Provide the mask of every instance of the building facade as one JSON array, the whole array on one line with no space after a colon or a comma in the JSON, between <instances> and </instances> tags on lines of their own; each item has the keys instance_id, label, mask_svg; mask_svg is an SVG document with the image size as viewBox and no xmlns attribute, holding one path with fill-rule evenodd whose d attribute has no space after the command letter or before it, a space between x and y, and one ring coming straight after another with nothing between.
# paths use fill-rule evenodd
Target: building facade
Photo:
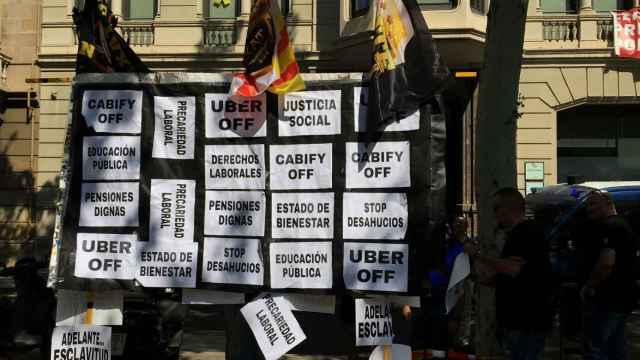
<instances>
[{"instance_id":1,"label":"building facade","mask_svg":"<svg viewBox=\"0 0 640 360\"><path fill-rule=\"evenodd\" d=\"M529 0L529 6L520 89L521 104L518 125L518 187L522 189L565 181L568 176L583 176L587 180L602 180L591 170L597 164L604 166L603 175L621 180L638 175L639 134L636 116L640 91L640 67L637 62L617 59L613 53L613 23L608 11L638 5L637 0ZM45 81L32 89L40 107L31 111L34 122L13 125L22 137L16 138L0 127L7 159L2 184L5 229L0 235L1 243L33 244L23 252L45 257L50 245L58 180L63 154L77 43L73 30L72 8L84 5L82 0L34 0L30 1L2 1L2 48L0 62L10 61L9 72L20 69L21 77L9 77L7 82L24 92L32 88L23 81L30 76ZM120 16L120 31L147 65L155 71L219 72L240 69L244 43L252 0L111 0L112 10ZM446 95L449 144L449 188L453 207L471 212L474 208L474 124L477 94L477 76L481 76L489 0L418 0L444 59L457 76L457 85ZM280 0L303 72L368 72L371 60L371 38L374 22L370 0ZM39 32L35 44L21 40L7 40L6 30L18 27L6 25L7 11L17 11L17 2L36 11L31 18ZM27 195L28 201L16 198L18 183L13 177L25 170L31 178L21 189ZM31 48L31 52L5 46L5 41ZM37 67L28 67L33 60L37 60Z\"/></svg>"}]
</instances>

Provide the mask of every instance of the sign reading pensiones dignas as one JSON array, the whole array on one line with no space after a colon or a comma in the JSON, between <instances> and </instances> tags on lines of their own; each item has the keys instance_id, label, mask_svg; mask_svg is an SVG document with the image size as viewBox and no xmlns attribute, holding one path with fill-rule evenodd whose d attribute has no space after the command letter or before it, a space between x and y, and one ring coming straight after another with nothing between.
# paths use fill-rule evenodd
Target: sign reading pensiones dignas
<instances>
[{"instance_id":1,"label":"sign reading pensiones dignas","mask_svg":"<svg viewBox=\"0 0 640 360\"><path fill-rule=\"evenodd\" d=\"M366 86L358 75L305 75L307 90L278 96L269 93L252 98L233 98L228 95L230 77L214 74L184 74L132 76L113 74L78 77L74 88L73 119L70 130L68 192L62 229L60 286L78 288L91 284L92 290L113 286L112 278L146 287L171 287L250 292L264 290L331 293L343 290L363 292L402 293L409 291L412 247L427 235L430 177L430 117L426 109L388 125L372 138L366 128L367 109Z\"/></svg>"}]
</instances>

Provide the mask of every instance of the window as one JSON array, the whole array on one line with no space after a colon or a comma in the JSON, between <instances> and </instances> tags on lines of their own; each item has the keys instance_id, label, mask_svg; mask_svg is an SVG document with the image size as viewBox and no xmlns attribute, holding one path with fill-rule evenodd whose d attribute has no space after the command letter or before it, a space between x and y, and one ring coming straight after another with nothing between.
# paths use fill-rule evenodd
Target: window
<instances>
[{"instance_id":1,"label":"window","mask_svg":"<svg viewBox=\"0 0 640 360\"><path fill-rule=\"evenodd\" d=\"M360 16L366 14L368 10L370 5L370 1L368 0L351 0L351 17L355 17Z\"/></svg>"},{"instance_id":2,"label":"window","mask_svg":"<svg viewBox=\"0 0 640 360\"><path fill-rule=\"evenodd\" d=\"M478 11L482 13L485 13L485 0L471 0L471 4L470 5L472 9Z\"/></svg>"},{"instance_id":3,"label":"window","mask_svg":"<svg viewBox=\"0 0 640 360\"><path fill-rule=\"evenodd\" d=\"M619 9L623 9L624 1L625 0L593 0L593 6L595 11L601 12L605 12L614 11Z\"/></svg>"},{"instance_id":4,"label":"window","mask_svg":"<svg viewBox=\"0 0 640 360\"><path fill-rule=\"evenodd\" d=\"M150 20L154 18L157 10L157 5L155 0L124 0L123 3L123 14L125 19L132 20Z\"/></svg>"},{"instance_id":5,"label":"window","mask_svg":"<svg viewBox=\"0 0 640 360\"><path fill-rule=\"evenodd\" d=\"M576 13L578 8L577 4L578 0L541 0L541 8L544 13Z\"/></svg>"},{"instance_id":6,"label":"window","mask_svg":"<svg viewBox=\"0 0 640 360\"><path fill-rule=\"evenodd\" d=\"M237 12L238 8L236 0L209 0L208 13L209 18L234 19L238 16Z\"/></svg>"},{"instance_id":7,"label":"window","mask_svg":"<svg viewBox=\"0 0 640 360\"><path fill-rule=\"evenodd\" d=\"M280 6L281 12L286 18L290 12L290 0L280 0Z\"/></svg>"}]
</instances>

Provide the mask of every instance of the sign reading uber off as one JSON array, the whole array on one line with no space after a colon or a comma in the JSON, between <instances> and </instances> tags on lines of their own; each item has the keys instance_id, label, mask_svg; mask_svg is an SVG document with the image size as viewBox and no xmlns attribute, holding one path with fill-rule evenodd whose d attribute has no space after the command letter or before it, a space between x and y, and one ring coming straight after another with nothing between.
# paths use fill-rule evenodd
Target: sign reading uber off
<instances>
[{"instance_id":1,"label":"sign reading uber off","mask_svg":"<svg viewBox=\"0 0 640 360\"><path fill-rule=\"evenodd\" d=\"M62 264L61 288L82 289L88 283L94 291L113 284L99 279L130 280L143 287L173 287L228 291L304 291L308 289L330 292L343 290L402 293L408 291L410 234L427 233L426 204L419 204L430 188L430 127L423 122L431 118L426 108L385 127L378 143L367 143L367 92L361 80L347 74L306 75L307 90L280 95L266 93L256 97L230 97L228 79L218 74L169 74L142 76L94 74L77 76L69 151L68 202L64 207L78 210L64 214L60 252Z\"/></svg>"}]
</instances>

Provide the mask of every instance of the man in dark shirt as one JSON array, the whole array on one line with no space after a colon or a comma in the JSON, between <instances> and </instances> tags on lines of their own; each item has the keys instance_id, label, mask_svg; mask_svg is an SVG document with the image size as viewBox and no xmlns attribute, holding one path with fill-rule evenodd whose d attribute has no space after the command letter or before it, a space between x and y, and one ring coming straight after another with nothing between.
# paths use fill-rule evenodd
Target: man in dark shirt
<instances>
[{"instance_id":1,"label":"man in dark shirt","mask_svg":"<svg viewBox=\"0 0 640 360\"><path fill-rule=\"evenodd\" d=\"M583 301L584 325L584 359L626 359L625 324L630 312L635 308L637 300L635 288L634 265L638 250L631 229L624 219L618 216L610 194L601 192L593 192L587 200L587 211L590 221L581 254L582 274L582 282L581 297Z\"/></svg>"},{"instance_id":2,"label":"man in dark shirt","mask_svg":"<svg viewBox=\"0 0 640 360\"><path fill-rule=\"evenodd\" d=\"M533 360L539 358L544 349L546 335L551 325L551 267L548 248L542 228L532 221L525 220L525 205L523 196L518 190L510 188L498 190L494 199L494 209L498 226L506 231L506 237L500 258L496 258L480 255L475 246L467 246L466 250L478 265L483 265L490 269L492 282L496 289L496 311L499 339L509 360Z\"/></svg>"}]
</instances>

